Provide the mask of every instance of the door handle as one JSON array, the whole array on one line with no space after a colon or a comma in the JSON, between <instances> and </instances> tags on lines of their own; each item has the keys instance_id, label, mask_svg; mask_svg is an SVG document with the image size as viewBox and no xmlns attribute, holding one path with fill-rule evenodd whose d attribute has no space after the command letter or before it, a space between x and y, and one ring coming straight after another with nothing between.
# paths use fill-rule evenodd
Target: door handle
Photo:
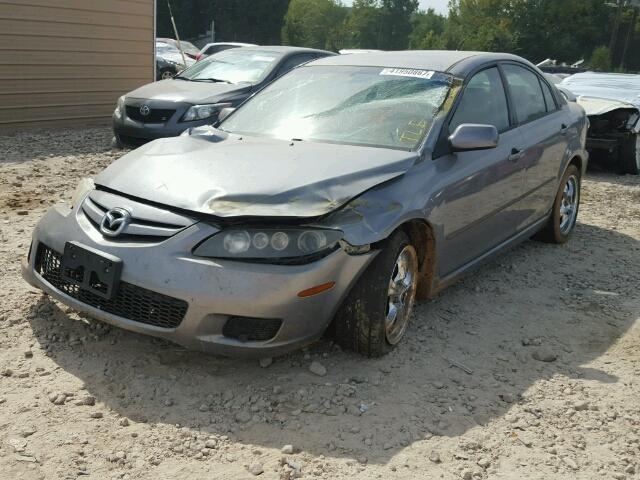
<instances>
[{"instance_id":1,"label":"door handle","mask_svg":"<svg viewBox=\"0 0 640 480\"><path fill-rule=\"evenodd\" d=\"M568 129L567 125L563 124L561 126L560 132L562 135L566 135L568 131Z\"/></svg>"},{"instance_id":2,"label":"door handle","mask_svg":"<svg viewBox=\"0 0 640 480\"><path fill-rule=\"evenodd\" d=\"M516 148L512 148L511 153L508 157L508 161L515 162L521 159L524 155L524 151Z\"/></svg>"}]
</instances>

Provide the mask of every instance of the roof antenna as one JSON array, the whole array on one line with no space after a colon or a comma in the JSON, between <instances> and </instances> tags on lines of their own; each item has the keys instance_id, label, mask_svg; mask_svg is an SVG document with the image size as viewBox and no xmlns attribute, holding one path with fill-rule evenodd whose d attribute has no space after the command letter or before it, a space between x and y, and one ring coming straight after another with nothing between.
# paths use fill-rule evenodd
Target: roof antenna
<instances>
[{"instance_id":1,"label":"roof antenna","mask_svg":"<svg viewBox=\"0 0 640 480\"><path fill-rule=\"evenodd\" d=\"M174 32L176 39L178 48L180 51L185 68L187 67L187 63L186 61L184 52L181 46L180 40L175 22L169 0L167 0L167 4L169 11L170 16L173 27Z\"/></svg>"}]
</instances>

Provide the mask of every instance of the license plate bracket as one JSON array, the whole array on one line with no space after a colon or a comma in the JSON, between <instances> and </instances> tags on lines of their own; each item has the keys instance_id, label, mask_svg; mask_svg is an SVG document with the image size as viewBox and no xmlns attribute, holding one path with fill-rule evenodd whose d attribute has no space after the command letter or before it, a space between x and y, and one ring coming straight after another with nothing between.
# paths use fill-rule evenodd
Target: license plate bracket
<instances>
[{"instance_id":1,"label":"license plate bracket","mask_svg":"<svg viewBox=\"0 0 640 480\"><path fill-rule=\"evenodd\" d=\"M111 299L117 291L119 285L122 268L122 260L114 256L83 245L77 242L66 242L61 262L62 279L76 285L89 292L106 299Z\"/></svg>"}]
</instances>

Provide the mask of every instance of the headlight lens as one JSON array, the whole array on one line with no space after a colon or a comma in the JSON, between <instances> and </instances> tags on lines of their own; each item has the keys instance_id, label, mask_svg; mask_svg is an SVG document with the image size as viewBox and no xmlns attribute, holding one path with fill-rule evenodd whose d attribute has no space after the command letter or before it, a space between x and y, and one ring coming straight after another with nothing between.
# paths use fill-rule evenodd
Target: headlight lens
<instances>
[{"instance_id":1,"label":"headlight lens","mask_svg":"<svg viewBox=\"0 0 640 480\"><path fill-rule=\"evenodd\" d=\"M94 189L95 187L93 179L89 178L83 178L79 183L74 192L71 201L71 207L74 208L81 202L85 195L85 194Z\"/></svg>"},{"instance_id":2,"label":"headlight lens","mask_svg":"<svg viewBox=\"0 0 640 480\"><path fill-rule=\"evenodd\" d=\"M184 115L181 121L192 121L204 119L212 117L217 116L222 109L232 105L228 103L217 103L219 104L195 105L190 107Z\"/></svg>"},{"instance_id":3,"label":"headlight lens","mask_svg":"<svg viewBox=\"0 0 640 480\"><path fill-rule=\"evenodd\" d=\"M217 258L262 259L295 258L308 256L332 250L342 237L342 232L337 230L284 228L280 229L267 228L265 229L237 229L222 231L210 237L195 248L193 253L198 256Z\"/></svg>"},{"instance_id":4,"label":"headlight lens","mask_svg":"<svg viewBox=\"0 0 640 480\"><path fill-rule=\"evenodd\" d=\"M114 113L115 116L120 117L122 116L122 111L124 108L125 97L124 95L118 98L116 107Z\"/></svg>"}]
</instances>

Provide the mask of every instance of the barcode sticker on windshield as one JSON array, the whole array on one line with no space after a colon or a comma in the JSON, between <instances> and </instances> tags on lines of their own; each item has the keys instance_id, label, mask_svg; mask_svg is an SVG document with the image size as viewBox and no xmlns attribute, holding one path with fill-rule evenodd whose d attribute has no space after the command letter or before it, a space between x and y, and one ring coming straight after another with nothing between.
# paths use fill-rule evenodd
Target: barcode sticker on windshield
<instances>
[{"instance_id":1,"label":"barcode sticker on windshield","mask_svg":"<svg viewBox=\"0 0 640 480\"><path fill-rule=\"evenodd\" d=\"M420 78L429 79L433 76L435 72L426 70L416 69L392 68L384 68L380 73L380 75L386 75L399 76Z\"/></svg>"}]
</instances>

